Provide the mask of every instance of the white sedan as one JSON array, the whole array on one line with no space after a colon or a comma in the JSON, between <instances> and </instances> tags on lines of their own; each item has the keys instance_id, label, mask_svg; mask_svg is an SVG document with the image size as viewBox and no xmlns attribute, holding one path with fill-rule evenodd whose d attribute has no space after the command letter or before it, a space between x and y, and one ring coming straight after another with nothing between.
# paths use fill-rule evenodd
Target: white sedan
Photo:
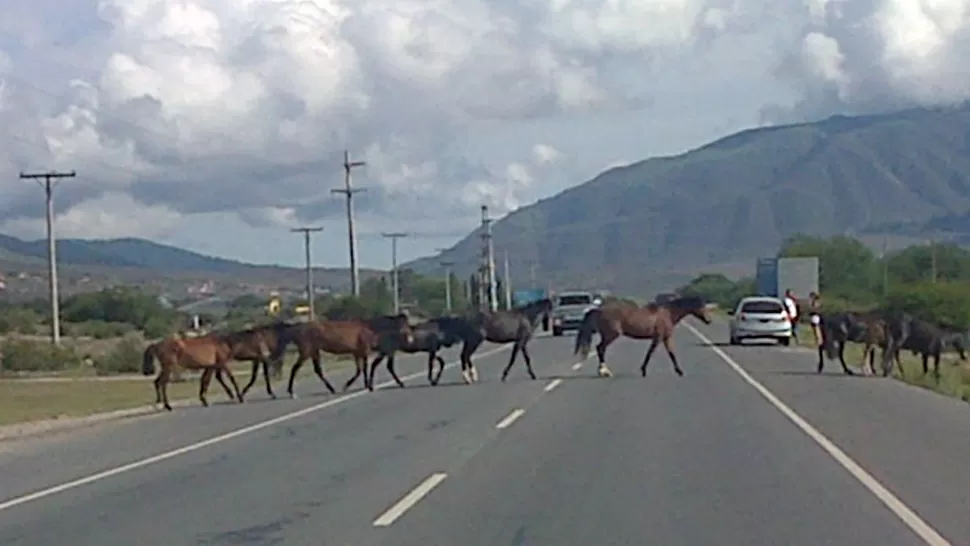
<instances>
[{"instance_id":1,"label":"white sedan","mask_svg":"<svg viewBox=\"0 0 970 546\"><path fill-rule=\"evenodd\" d=\"M730 344L737 345L746 339L773 339L784 346L788 346L792 337L792 325L782 302L778 298L763 296L752 296L741 299L735 310L729 312L731 319L729 324L730 332Z\"/></svg>"}]
</instances>

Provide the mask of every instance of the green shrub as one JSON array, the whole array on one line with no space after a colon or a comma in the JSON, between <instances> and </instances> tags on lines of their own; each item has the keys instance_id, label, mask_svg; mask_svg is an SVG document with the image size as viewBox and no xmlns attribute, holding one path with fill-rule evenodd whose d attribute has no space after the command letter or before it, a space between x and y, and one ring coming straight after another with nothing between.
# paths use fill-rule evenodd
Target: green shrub
<instances>
[{"instance_id":1,"label":"green shrub","mask_svg":"<svg viewBox=\"0 0 970 546\"><path fill-rule=\"evenodd\" d=\"M939 283L923 283L898 286L891 290L886 302L887 308L892 311L909 313L913 316L963 330L970 329L970 285L964 282L941 282Z\"/></svg>"},{"instance_id":2,"label":"green shrub","mask_svg":"<svg viewBox=\"0 0 970 546\"><path fill-rule=\"evenodd\" d=\"M97 375L113 375L140 372L143 353L146 345L137 335L127 335L110 351L104 355L94 360L94 367Z\"/></svg>"},{"instance_id":3,"label":"green shrub","mask_svg":"<svg viewBox=\"0 0 970 546\"><path fill-rule=\"evenodd\" d=\"M55 346L47 341L35 341L24 339L12 338L4 341L0 346L1 369L6 372L46 372L61 371L81 367L81 358L72 348Z\"/></svg>"}]
</instances>

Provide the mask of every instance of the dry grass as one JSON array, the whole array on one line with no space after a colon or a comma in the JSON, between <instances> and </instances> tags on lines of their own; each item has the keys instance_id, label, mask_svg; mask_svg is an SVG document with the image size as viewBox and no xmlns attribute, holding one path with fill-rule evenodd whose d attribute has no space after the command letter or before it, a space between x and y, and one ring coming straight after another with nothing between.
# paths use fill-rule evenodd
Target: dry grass
<instances>
[{"instance_id":1,"label":"dry grass","mask_svg":"<svg viewBox=\"0 0 970 546\"><path fill-rule=\"evenodd\" d=\"M154 403L155 396L151 377L126 377L105 380L76 378L72 379L40 381L28 379L10 379L0 380L0 425L58 418L81 417L99 413L144 406ZM199 385L197 373L185 373L181 382L168 384L169 400L197 399ZM249 379L251 369L249 363L237 363L232 368L241 389ZM210 385L208 396L210 403L228 399L218 382L213 381ZM348 365L352 361L330 359L328 370L335 370ZM249 393L263 391L263 380L259 378ZM274 390L278 393L285 390L285 381L274 381ZM288 365L283 378L288 377Z\"/></svg>"}]
</instances>

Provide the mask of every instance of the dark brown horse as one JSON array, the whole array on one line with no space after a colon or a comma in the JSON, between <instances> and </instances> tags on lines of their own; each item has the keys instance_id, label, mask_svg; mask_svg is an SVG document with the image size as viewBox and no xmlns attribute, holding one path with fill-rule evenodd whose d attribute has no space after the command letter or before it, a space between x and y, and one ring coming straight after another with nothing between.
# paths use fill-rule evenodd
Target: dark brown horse
<instances>
[{"instance_id":1,"label":"dark brown horse","mask_svg":"<svg viewBox=\"0 0 970 546\"><path fill-rule=\"evenodd\" d=\"M214 333L194 338L184 338L172 336L150 345L144 350L142 373L147 376L155 372L154 360L159 360L160 371L154 382L156 397L155 405L162 403L166 410L172 410L167 394L167 386L174 369L203 370L200 380L199 398L203 406L208 406L206 395L211 379L214 374L230 398L243 402L243 396L240 392L236 381L228 366L233 352L232 340L221 334ZM233 388L232 392L222 378L223 373L228 376Z\"/></svg>"},{"instance_id":2,"label":"dark brown horse","mask_svg":"<svg viewBox=\"0 0 970 546\"><path fill-rule=\"evenodd\" d=\"M403 382L398 378L394 369L394 353L400 345L410 344L413 340L412 330L405 315L364 320L322 320L314 322L293 324L282 330L279 342L273 353L273 358L282 356L287 345L294 343L298 351L298 357L292 368L288 384L288 394L295 399L293 388L297 372L307 359L312 360L315 373L332 394L336 392L324 375L321 364L321 352L339 355L351 355L355 361L355 373L344 386L344 392L363 374L366 389L373 391L372 374L366 373L369 356L376 351L387 356L387 365L392 377L403 388Z\"/></svg>"},{"instance_id":3,"label":"dark brown horse","mask_svg":"<svg viewBox=\"0 0 970 546\"><path fill-rule=\"evenodd\" d=\"M652 342L646 354L640 369L644 378L649 360L659 344L663 344L671 360L674 370L679 376L683 375L672 347L674 330L677 324L686 316L693 316L710 325L711 319L706 303L698 297L681 297L662 303L653 303L640 307L626 303L606 304L600 308L587 311L576 337L574 354L582 354L583 359L588 357L594 333L600 333L600 341L596 347L599 364L598 372L600 376L613 376L605 362L605 354L609 345L622 336L640 340L650 339Z\"/></svg>"},{"instance_id":4,"label":"dark brown horse","mask_svg":"<svg viewBox=\"0 0 970 546\"><path fill-rule=\"evenodd\" d=\"M277 398L271 387L271 372L274 377L280 377L283 365L283 353L276 354L276 350L281 344L281 338L293 324L284 322L270 323L227 334L232 343L233 351L232 360L245 361L251 362L252 368L250 380L241 390L243 397L256 382L261 366L267 393L271 398Z\"/></svg>"}]
</instances>

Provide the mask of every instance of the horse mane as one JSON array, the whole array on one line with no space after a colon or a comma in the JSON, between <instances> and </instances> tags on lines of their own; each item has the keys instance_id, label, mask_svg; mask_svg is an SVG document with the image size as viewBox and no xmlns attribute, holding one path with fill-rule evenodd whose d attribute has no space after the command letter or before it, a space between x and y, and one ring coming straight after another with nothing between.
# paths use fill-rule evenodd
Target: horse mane
<instances>
[{"instance_id":1,"label":"horse mane","mask_svg":"<svg viewBox=\"0 0 970 546\"><path fill-rule=\"evenodd\" d=\"M699 296L693 295L682 296L659 305L683 310L684 309L694 309L704 307L707 302ZM648 305L658 305L653 303L652 303Z\"/></svg>"}]
</instances>

